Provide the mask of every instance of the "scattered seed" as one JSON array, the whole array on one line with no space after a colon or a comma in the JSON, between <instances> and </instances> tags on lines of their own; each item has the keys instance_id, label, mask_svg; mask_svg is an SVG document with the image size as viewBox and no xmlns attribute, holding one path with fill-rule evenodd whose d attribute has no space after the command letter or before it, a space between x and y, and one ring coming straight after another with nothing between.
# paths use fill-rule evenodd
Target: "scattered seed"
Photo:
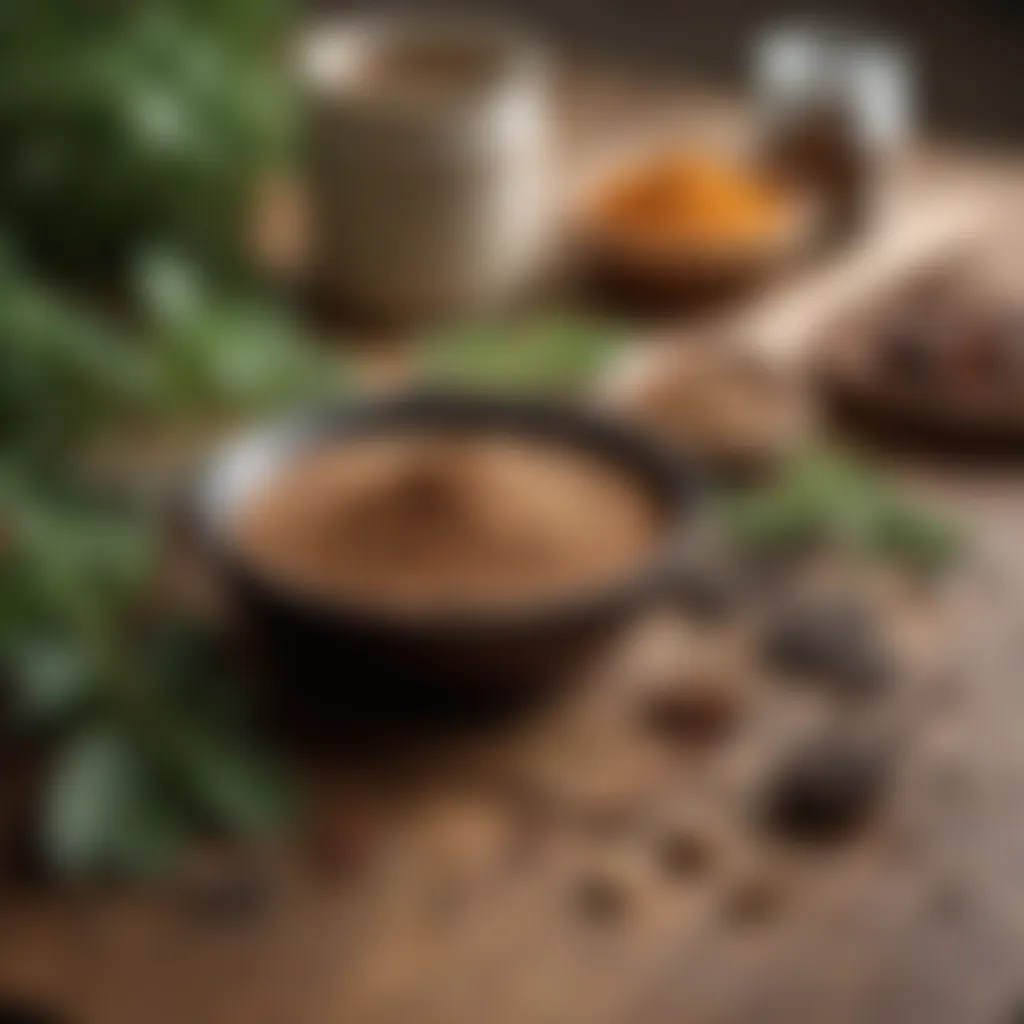
<instances>
[{"instance_id":1,"label":"scattered seed","mask_svg":"<svg viewBox=\"0 0 1024 1024\"><path fill-rule=\"evenodd\" d=\"M785 760L769 783L763 809L765 822L770 829L789 838L812 840L829 840L844 836L863 823L875 808L885 788L889 758L873 747L835 738L824 738L810 743Z\"/></svg>"},{"instance_id":2,"label":"scattered seed","mask_svg":"<svg viewBox=\"0 0 1024 1024\"><path fill-rule=\"evenodd\" d=\"M784 895L783 887L779 880L770 873L755 873L740 879L726 892L724 908L729 919L741 924L750 924L762 922L774 916L781 907Z\"/></svg>"},{"instance_id":3,"label":"scattered seed","mask_svg":"<svg viewBox=\"0 0 1024 1024\"><path fill-rule=\"evenodd\" d=\"M703 873L710 865L713 859L712 845L706 837L695 831L681 828L670 830L661 836L658 843L658 855L660 861L668 873L676 877L690 877Z\"/></svg>"},{"instance_id":4,"label":"scattered seed","mask_svg":"<svg viewBox=\"0 0 1024 1024\"><path fill-rule=\"evenodd\" d=\"M740 701L735 686L724 681L709 679L705 681L685 682L675 687L663 689L649 698L644 709L645 719L652 730L672 742L705 743L720 739L734 727L739 717Z\"/></svg>"},{"instance_id":5,"label":"scattered seed","mask_svg":"<svg viewBox=\"0 0 1024 1024\"><path fill-rule=\"evenodd\" d=\"M628 911L634 899L635 880L623 864L609 863L590 868L576 881L574 893L575 903L582 915L589 919L604 922L621 919Z\"/></svg>"},{"instance_id":6,"label":"scattered seed","mask_svg":"<svg viewBox=\"0 0 1024 1024\"><path fill-rule=\"evenodd\" d=\"M877 623L864 604L843 599L804 600L784 605L769 623L762 641L762 655L767 664L785 674L819 682L850 696L874 696L891 681L895 668L892 657L882 644Z\"/></svg>"},{"instance_id":7,"label":"scattered seed","mask_svg":"<svg viewBox=\"0 0 1024 1024\"><path fill-rule=\"evenodd\" d=\"M576 895L579 907L588 918L604 920L620 917L626 909L628 901L625 891L616 881L605 877L592 876L580 881Z\"/></svg>"}]
</instances>

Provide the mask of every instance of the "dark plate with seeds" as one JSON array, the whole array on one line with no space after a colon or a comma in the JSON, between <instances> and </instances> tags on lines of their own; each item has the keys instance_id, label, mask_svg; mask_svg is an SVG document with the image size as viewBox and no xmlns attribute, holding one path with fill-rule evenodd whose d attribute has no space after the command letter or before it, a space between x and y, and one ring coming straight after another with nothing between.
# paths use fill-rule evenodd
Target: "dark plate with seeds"
<instances>
[{"instance_id":1,"label":"dark plate with seeds","mask_svg":"<svg viewBox=\"0 0 1024 1024\"><path fill-rule=\"evenodd\" d=\"M873 428L894 432L916 441L1000 452L1016 449L1024 442L1024 310L996 296L981 293L956 276L916 283L862 319L851 322L823 341L817 361L817 374L836 410L846 417Z\"/></svg>"}]
</instances>

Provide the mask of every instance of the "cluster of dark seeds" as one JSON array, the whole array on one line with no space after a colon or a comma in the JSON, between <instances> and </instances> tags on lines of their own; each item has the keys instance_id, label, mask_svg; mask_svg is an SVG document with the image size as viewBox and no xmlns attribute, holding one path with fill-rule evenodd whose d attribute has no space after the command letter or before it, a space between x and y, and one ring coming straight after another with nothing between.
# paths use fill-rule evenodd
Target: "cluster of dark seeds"
<instances>
[{"instance_id":1,"label":"cluster of dark seeds","mask_svg":"<svg viewBox=\"0 0 1024 1024\"><path fill-rule=\"evenodd\" d=\"M895 669L892 656L884 645L876 619L862 603L840 598L804 599L784 603L768 622L762 642L762 655L769 666L784 674L818 681L845 695L855 697L875 695L891 682Z\"/></svg>"}]
</instances>

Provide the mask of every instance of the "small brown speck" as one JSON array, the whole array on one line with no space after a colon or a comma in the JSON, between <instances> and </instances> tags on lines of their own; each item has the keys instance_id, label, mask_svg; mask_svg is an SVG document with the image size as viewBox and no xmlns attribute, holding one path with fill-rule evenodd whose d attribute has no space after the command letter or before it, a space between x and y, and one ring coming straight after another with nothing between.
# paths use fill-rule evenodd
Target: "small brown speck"
<instances>
[{"instance_id":1,"label":"small brown speck","mask_svg":"<svg viewBox=\"0 0 1024 1024\"><path fill-rule=\"evenodd\" d=\"M652 731L669 741L698 744L712 742L724 737L735 725L739 716L740 701L734 687L710 682L706 684L686 685L662 690L650 697L644 709L645 720Z\"/></svg>"},{"instance_id":2,"label":"small brown speck","mask_svg":"<svg viewBox=\"0 0 1024 1024\"><path fill-rule=\"evenodd\" d=\"M661 836L658 843L658 857L665 870L674 877L691 877L704 873L713 861L714 853L710 839L695 830L679 828L668 831Z\"/></svg>"},{"instance_id":3,"label":"small brown speck","mask_svg":"<svg viewBox=\"0 0 1024 1024\"><path fill-rule=\"evenodd\" d=\"M738 879L725 895L724 909L729 919L738 923L751 924L767 920L775 915L781 907L784 895L783 887L779 879L769 873L754 873L748 876Z\"/></svg>"},{"instance_id":4,"label":"small brown speck","mask_svg":"<svg viewBox=\"0 0 1024 1024\"><path fill-rule=\"evenodd\" d=\"M628 880L623 872L614 870L610 867L596 867L588 871L579 878L574 887L574 900L577 908L582 915L591 921L608 922L623 918L628 911L632 902L633 892Z\"/></svg>"}]
</instances>

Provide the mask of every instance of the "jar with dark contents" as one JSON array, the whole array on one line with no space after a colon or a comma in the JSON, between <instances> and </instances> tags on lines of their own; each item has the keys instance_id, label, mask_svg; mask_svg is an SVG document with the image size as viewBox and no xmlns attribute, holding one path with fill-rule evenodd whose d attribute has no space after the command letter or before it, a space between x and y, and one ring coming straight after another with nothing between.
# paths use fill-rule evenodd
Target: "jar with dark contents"
<instances>
[{"instance_id":1,"label":"jar with dark contents","mask_svg":"<svg viewBox=\"0 0 1024 1024\"><path fill-rule=\"evenodd\" d=\"M754 54L754 74L759 109L761 157L770 170L796 186L810 190L822 206L822 228L827 240L844 239L869 220L893 158L910 132L912 97L912 64L906 53L893 42L831 27L795 26L773 30L761 38Z\"/></svg>"}]
</instances>

